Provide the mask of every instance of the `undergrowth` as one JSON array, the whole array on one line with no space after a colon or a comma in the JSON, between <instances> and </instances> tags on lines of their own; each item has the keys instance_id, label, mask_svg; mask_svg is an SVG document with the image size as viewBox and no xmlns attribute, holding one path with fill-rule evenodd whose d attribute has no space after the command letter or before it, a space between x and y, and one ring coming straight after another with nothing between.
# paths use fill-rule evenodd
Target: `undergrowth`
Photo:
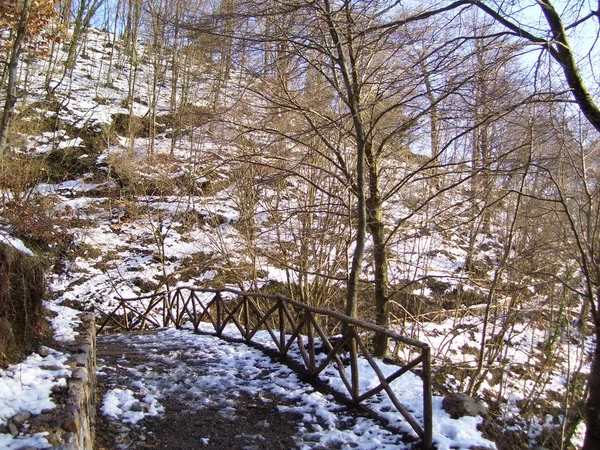
<instances>
[{"instance_id":1,"label":"undergrowth","mask_svg":"<svg viewBox=\"0 0 600 450\"><path fill-rule=\"evenodd\" d=\"M41 341L48 337L50 330L48 323L43 318L45 313L42 304L45 293L45 281L43 265L40 259L33 256L29 256L7 244L0 243L0 332L0 367L22 359L28 350L32 350Z\"/></svg>"}]
</instances>

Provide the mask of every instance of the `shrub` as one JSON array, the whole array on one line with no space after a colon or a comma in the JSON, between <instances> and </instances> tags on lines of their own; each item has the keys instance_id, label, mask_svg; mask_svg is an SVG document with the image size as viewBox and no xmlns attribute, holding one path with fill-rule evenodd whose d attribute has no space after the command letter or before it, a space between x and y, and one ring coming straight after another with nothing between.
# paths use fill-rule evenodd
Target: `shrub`
<instances>
[{"instance_id":1,"label":"shrub","mask_svg":"<svg viewBox=\"0 0 600 450\"><path fill-rule=\"evenodd\" d=\"M73 223L69 210L65 210L62 214L55 209L53 200L48 197L34 197L29 199L23 199L11 200L4 205L3 214L7 222L11 224L11 233L15 236L20 238L36 250L47 254L51 264L57 259L62 259L73 246L75 237L71 230Z\"/></svg>"},{"instance_id":2,"label":"shrub","mask_svg":"<svg viewBox=\"0 0 600 450\"><path fill-rule=\"evenodd\" d=\"M44 168L42 160L38 158L32 158L26 155L14 154L16 155L7 155L2 162L3 169L0 173L0 189L7 191L11 191L17 197L26 195L31 188L39 183L45 169Z\"/></svg>"}]
</instances>

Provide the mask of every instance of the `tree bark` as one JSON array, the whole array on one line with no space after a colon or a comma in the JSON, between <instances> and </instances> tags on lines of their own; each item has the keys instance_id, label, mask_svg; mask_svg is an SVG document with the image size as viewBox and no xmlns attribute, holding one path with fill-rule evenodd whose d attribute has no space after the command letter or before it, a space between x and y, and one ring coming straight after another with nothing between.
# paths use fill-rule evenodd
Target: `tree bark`
<instances>
[{"instance_id":1,"label":"tree bark","mask_svg":"<svg viewBox=\"0 0 600 450\"><path fill-rule=\"evenodd\" d=\"M569 42L564 25L560 16L552 4L551 0L537 0L549 26L553 39L557 43L550 47L550 52L554 58L560 65L565 75L566 80L577 103L580 109L584 115L596 130L600 132L600 110L594 101L582 77Z\"/></svg>"},{"instance_id":2,"label":"tree bark","mask_svg":"<svg viewBox=\"0 0 600 450\"><path fill-rule=\"evenodd\" d=\"M235 7L233 0L224 0L220 5L218 14L222 17L223 27L220 31L224 37L220 40L221 48L219 49L220 57L217 75L216 84L214 88L212 103L214 112L219 110L221 98L221 94L228 84L230 79L233 61L233 40L230 36L232 32L234 25L232 20L229 16L233 14Z\"/></svg>"}]
</instances>

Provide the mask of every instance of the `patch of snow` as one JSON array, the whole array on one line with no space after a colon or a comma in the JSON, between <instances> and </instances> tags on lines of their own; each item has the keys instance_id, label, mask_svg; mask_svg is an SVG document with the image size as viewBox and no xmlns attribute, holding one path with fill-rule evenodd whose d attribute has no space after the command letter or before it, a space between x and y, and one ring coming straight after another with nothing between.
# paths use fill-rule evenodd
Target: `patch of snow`
<instances>
[{"instance_id":1,"label":"patch of snow","mask_svg":"<svg viewBox=\"0 0 600 450\"><path fill-rule=\"evenodd\" d=\"M11 246L17 250L29 256L34 256L34 253L28 248L25 245L21 240L12 236L4 231L0 230L0 242Z\"/></svg>"},{"instance_id":2,"label":"patch of snow","mask_svg":"<svg viewBox=\"0 0 600 450\"><path fill-rule=\"evenodd\" d=\"M126 423L130 423L135 424L147 416L155 416L161 413L164 409L158 402L155 396L148 394L142 399L148 406L148 411L136 411L131 408L140 402L135 396L133 391L129 389L122 389L116 388L106 392L103 398L101 409L103 414L114 419L119 419Z\"/></svg>"},{"instance_id":3,"label":"patch of snow","mask_svg":"<svg viewBox=\"0 0 600 450\"><path fill-rule=\"evenodd\" d=\"M45 436L48 436L48 431L31 435L25 435L14 438L13 435L0 433L0 448L9 450L20 450L24 448L32 447L38 449L44 449L54 447L48 441Z\"/></svg>"},{"instance_id":4,"label":"patch of snow","mask_svg":"<svg viewBox=\"0 0 600 450\"><path fill-rule=\"evenodd\" d=\"M168 329L155 334L131 336L123 335L108 336L104 339L119 341L142 349L149 358L155 358L173 368L156 380L154 372L135 371L136 385L152 386L157 397L168 396L170 391L179 392L183 389L187 390L190 398L197 397L197 404L200 409L206 392L244 392L252 396L268 393L292 400L293 405L278 405L279 412L299 414L302 418L299 433L296 439L300 448L311 448L310 441L343 448L370 449L395 449L410 448L408 444L403 444L400 438L370 419L360 417L350 429L344 426L343 409L330 395L323 395L304 382L286 366L276 363L260 351L242 344L226 343L213 336L197 335L187 330ZM441 407L442 397L436 396L433 403L434 421L434 441L439 450L466 449L473 445L494 449L494 443L482 437L476 426L483 420L479 417L465 417L453 420ZM422 421L422 379L411 373L407 373L392 383L392 387L404 405L408 408L418 421ZM113 417L126 417L125 412L136 401L132 390L118 388L104 399L103 413ZM382 397L378 397L367 405L382 415L402 431L412 432L400 414ZM379 383L374 372L368 369L368 363L361 360L361 391ZM177 358L184 348L187 361L202 360L203 374L199 375ZM235 405L223 406L222 414L229 416L235 415ZM271 339L267 332L259 332L257 340L263 344ZM336 387L340 380L332 373L327 375L327 380ZM228 326L225 333L229 336L239 335L235 326ZM388 372L397 366L382 369Z\"/></svg>"},{"instance_id":5,"label":"patch of snow","mask_svg":"<svg viewBox=\"0 0 600 450\"><path fill-rule=\"evenodd\" d=\"M55 339L60 342L73 342L78 333L74 330L80 323L78 316L82 312L69 307L60 305L53 302L46 301L44 303L45 307L56 314L56 316L49 319L55 335Z\"/></svg>"},{"instance_id":6,"label":"patch of snow","mask_svg":"<svg viewBox=\"0 0 600 450\"><path fill-rule=\"evenodd\" d=\"M66 386L66 377L70 375L70 368L66 365L67 355L52 349L50 355L43 357L34 353L26 358L23 362L10 366L4 370L0 370L0 422L5 424L7 419L21 411L27 411L33 414L39 414L45 409L50 409L56 406L51 397L51 389L55 386Z\"/></svg>"}]
</instances>

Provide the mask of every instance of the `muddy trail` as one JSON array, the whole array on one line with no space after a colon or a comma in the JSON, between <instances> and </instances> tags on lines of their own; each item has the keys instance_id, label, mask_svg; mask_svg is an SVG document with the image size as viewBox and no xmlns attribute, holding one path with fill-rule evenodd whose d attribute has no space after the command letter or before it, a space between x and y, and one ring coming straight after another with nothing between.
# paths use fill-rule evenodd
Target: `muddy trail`
<instances>
[{"instance_id":1,"label":"muddy trail","mask_svg":"<svg viewBox=\"0 0 600 450\"><path fill-rule=\"evenodd\" d=\"M97 350L100 372L98 379L100 400L109 389L131 390L136 401L130 406L133 413L146 414L138 423L126 423L106 416L98 410L97 444L100 449L226 449L280 449L297 448L292 438L298 431L299 414L278 412L277 405L286 403L285 399L274 396L252 396L242 391L215 389L195 392L188 380L210 375L214 359L210 354L199 355L196 348L193 357L177 348L166 346L157 347L147 336L143 343L133 344L130 339L121 339L113 337L99 337ZM158 396L162 409L158 416L147 415L150 406L144 399L150 391Z\"/></svg>"},{"instance_id":2,"label":"muddy trail","mask_svg":"<svg viewBox=\"0 0 600 450\"><path fill-rule=\"evenodd\" d=\"M98 336L97 346L98 366L98 402L96 444L98 449L241 449L335 449L348 444L348 437L335 438L344 433L352 435L350 441L363 439L355 434L358 429L370 436L376 427L380 448L405 448L399 438L373 424L364 425L369 420L339 404L334 415L319 405L326 398L298 380L295 374L256 350L241 344L234 344L209 336L199 336L187 331L168 330L155 333L137 333Z\"/></svg>"}]
</instances>

